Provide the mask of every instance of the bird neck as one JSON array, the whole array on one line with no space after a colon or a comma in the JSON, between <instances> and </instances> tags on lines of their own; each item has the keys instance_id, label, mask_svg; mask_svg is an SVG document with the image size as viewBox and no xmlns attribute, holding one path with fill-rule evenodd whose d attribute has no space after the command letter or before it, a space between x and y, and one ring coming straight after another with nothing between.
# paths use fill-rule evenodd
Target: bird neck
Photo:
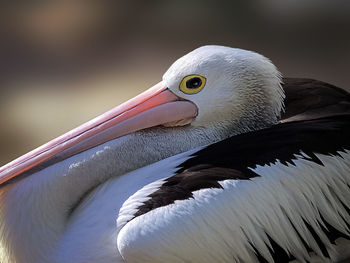
<instances>
[{"instance_id":1,"label":"bird neck","mask_svg":"<svg viewBox=\"0 0 350 263\"><path fill-rule=\"evenodd\" d=\"M0 190L0 241L5 251L1 262L50 262L56 246L65 232L72 210L77 207L85 195L90 191L110 178L121 176L128 172L158 161L173 155L229 137L232 133L225 127L218 128L211 127L207 128L186 126L179 128L165 128L159 127L134 133L109 142L71 157L6 186Z\"/></svg>"}]
</instances>

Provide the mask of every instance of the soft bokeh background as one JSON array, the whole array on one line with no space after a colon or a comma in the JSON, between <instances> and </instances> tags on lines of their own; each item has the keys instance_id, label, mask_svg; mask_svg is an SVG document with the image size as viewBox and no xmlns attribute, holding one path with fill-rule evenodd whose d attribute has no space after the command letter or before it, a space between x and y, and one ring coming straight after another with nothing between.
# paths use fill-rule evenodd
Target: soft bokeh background
<instances>
[{"instance_id":1,"label":"soft bokeh background","mask_svg":"<svg viewBox=\"0 0 350 263\"><path fill-rule=\"evenodd\" d=\"M271 59L285 76L310 77L329 82L349 90L350 84L350 0L288 0L228 1L182 0L172 1L156 0L138 1L76 0L3 1L0 5L0 89L0 164L3 164L126 100L160 80L163 73L175 59L199 46L207 44L217 44L253 50L263 54Z\"/></svg>"}]
</instances>

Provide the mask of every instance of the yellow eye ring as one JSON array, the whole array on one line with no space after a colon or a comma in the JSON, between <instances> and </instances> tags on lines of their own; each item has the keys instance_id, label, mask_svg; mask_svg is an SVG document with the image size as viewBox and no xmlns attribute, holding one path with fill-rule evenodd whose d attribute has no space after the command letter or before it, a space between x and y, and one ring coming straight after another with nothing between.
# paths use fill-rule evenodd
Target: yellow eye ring
<instances>
[{"instance_id":1,"label":"yellow eye ring","mask_svg":"<svg viewBox=\"0 0 350 263\"><path fill-rule=\"evenodd\" d=\"M179 87L181 91L185 93L186 94L195 94L201 91L204 87L206 83L206 78L200 75L194 74L184 77L182 80Z\"/></svg>"}]
</instances>

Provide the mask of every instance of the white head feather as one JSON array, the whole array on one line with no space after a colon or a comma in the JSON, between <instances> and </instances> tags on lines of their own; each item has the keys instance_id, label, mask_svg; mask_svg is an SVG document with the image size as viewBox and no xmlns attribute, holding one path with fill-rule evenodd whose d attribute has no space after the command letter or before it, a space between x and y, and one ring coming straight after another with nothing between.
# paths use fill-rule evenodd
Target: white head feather
<instances>
[{"instance_id":1,"label":"white head feather","mask_svg":"<svg viewBox=\"0 0 350 263\"><path fill-rule=\"evenodd\" d=\"M228 122L239 133L262 128L275 124L283 108L284 93L281 84L281 75L271 61L263 56L254 52L245 50L221 46L210 45L201 47L191 52L175 61L163 76L163 80L167 83L169 89L177 95L193 102L198 106L198 116L191 124L195 126L201 126L222 125L227 126ZM182 92L179 88L179 86L183 78L192 74L197 74L206 78L206 83L204 88L198 93L189 95Z\"/></svg>"}]
</instances>

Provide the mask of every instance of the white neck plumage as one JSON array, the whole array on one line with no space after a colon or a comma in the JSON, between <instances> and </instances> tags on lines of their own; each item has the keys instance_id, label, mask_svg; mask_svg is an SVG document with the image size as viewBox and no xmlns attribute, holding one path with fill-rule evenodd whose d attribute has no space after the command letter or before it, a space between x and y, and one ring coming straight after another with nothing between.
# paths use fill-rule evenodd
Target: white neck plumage
<instances>
[{"instance_id":1,"label":"white neck plumage","mask_svg":"<svg viewBox=\"0 0 350 263\"><path fill-rule=\"evenodd\" d=\"M227 129L193 127L187 126L180 128L155 128L139 132L114 140L55 164L6 186L1 189L0 219L1 242L10 258L2 260L25 262L45 262L45 256L51 255L50 250L54 249L56 243L64 232L72 211L80 202L83 197L92 189L110 178L120 176L128 172L173 155L226 138L231 135ZM11 259L11 255L17 256Z\"/></svg>"}]
</instances>

